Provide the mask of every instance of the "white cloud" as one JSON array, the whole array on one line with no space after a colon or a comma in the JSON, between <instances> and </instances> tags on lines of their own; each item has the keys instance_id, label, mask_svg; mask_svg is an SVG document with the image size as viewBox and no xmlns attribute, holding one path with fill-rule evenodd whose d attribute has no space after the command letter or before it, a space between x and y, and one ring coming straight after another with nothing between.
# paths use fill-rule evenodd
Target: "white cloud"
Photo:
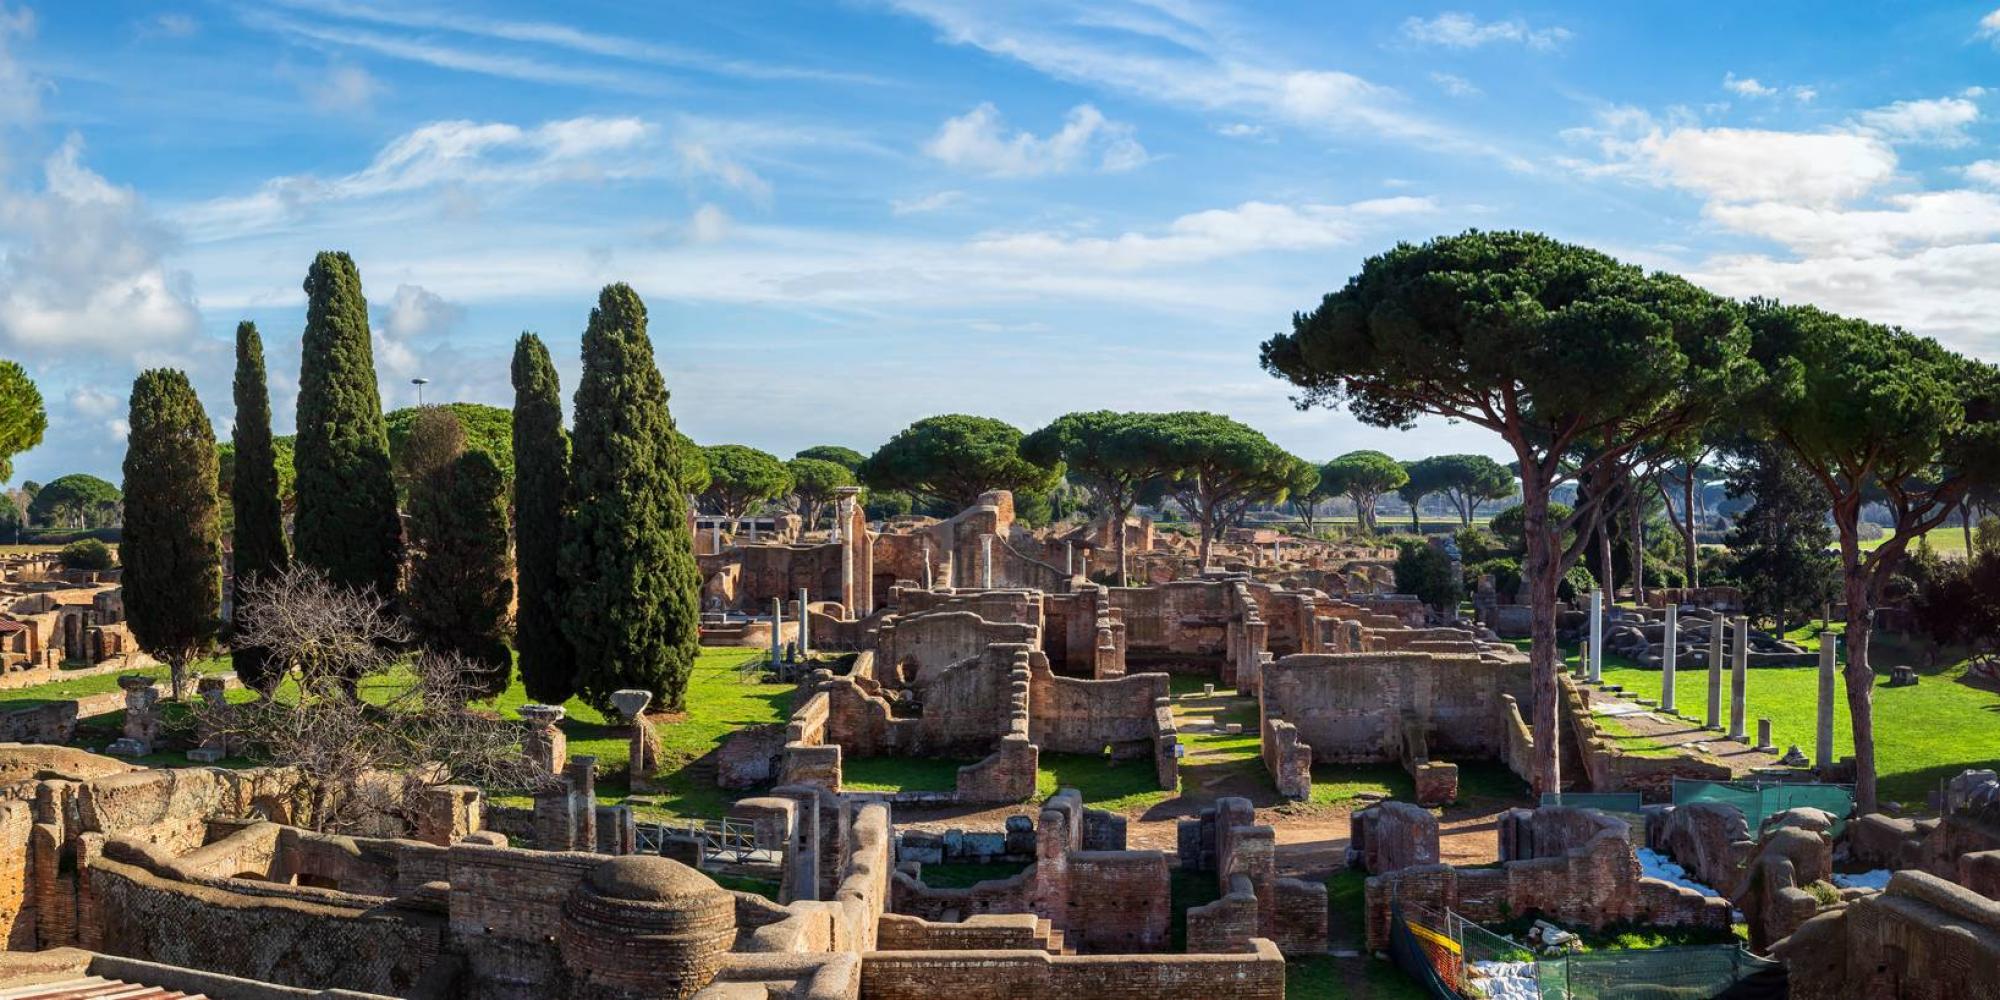
<instances>
[{"instance_id":1,"label":"white cloud","mask_svg":"<svg viewBox=\"0 0 2000 1000\"><path fill-rule=\"evenodd\" d=\"M892 199L891 204L892 214L899 216L921 214L938 211L960 203L966 198L963 191L947 189L909 199Z\"/></svg>"},{"instance_id":2,"label":"white cloud","mask_svg":"<svg viewBox=\"0 0 2000 1000\"><path fill-rule=\"evenodd\" d=\"M185 275L169 271L162 261L173 240L131 189L111 184L82 163L82 142L73 135L44 162L42 190L0 194L0 233L4 233L4 257L0 257L0 347L34 357L61 357L77 351L113 350L124 358L181 346L195 333L198 320Z\"/></svg>"},{"instance_id":3,"label":"white cloud","mask_svg":"<svg viewBox=\"0 0 2000 1000\"><path fill-rule=\"evenodd\" d=\"M2000 188L2000 160L1985 159L1962 166L1961 171L1968 180L1987 187Z\"/></svg>"},{"instance_id":4,"label":"white cloud","mask_svg":"<svg viewBox=\"0 0 2000 1000\"><path fill-rule=\"evenodd\" d=\"M379 376L384 383L400 383L425 372L425 359L440 348L437 341L463 319L464 309L420 285L399 284L386 304L378 304L372 325L374 355ZM425 351L424 341L431 341Z\"/></svg>"},{"instance_id":5,"label":"white cloud","mask_svg":"<svg viewBox=\"0 0 2000 1000\"><path fill-rule=\"evenodd\" d=\"M1112 238L1084 237L1048 231L990 235L974 242L977 249L997 254L1032 259L1047 266L1085 264L1124 270L1188 263L1264 251L1312 249L1351 242L1369 221L1435 212L1435 202L1425 197L1393 197L1340 205L1306 204L1299 206L1249 201L1233 208L1202 211L1176 218L1160 233L1128 232Z\"/></svg>"},{"instance_id":6,"label":"white cloud","mask_svg":"<svg viewBox=\"0 0 2000 1000\"><path fill-rule=\"evenodd\" d=\"M1983 15L1978 24L1977 37L1986 38L2000 38L2000 8Z\"/></svg>"},{"instance_id":7,"label":"white cloud","mask_svg":"<svg viewBox=\"0 0 2000 1000\"><path fill-rule=\"evenodd\" d=\"M2000 196L1989 192L1950 190L1884 196L1878 208L1840 208L1765 201L1748 204L1711 204L1704 214L1731 229L1770 239L1807 255L1845 256L1893 253L1915 247L1953 245L2000 237Z\"/></svg>"},{"instance_id":8,"label":"white cloud","mask_svg":"<svg viewBox=\"0 0 2000 1000\"><path fill-rule=\"evenodd\" d=\"M441 30L512 43L533 44L584 55L617 58L650 65L677 67L732 77L774 80L794 79L839 82L875 82L867 75L721 57L689 48L626 36L599 34L552 22L509 20L477 17L463 10L423 8L405 4L383 7L343 0L277 0L284 5L344 19L403 28Z\"/></svg>"},{"instance_id":9,"label":"white cloud","mask_svg":"<svg viewBox=\"0 0 2000 1000\"><path fill-rule=\"evenodd\" d=\"M1968 145L1972 140L1965 130L1980 119L1980 110L1974 99L1985 93L1981 88L1972 88L1957 96L1932 99L1901 101L1855 115L1857 129L1892 142L1953 147Z\"/></svg>"},{"instance_id":10,"label":"white cloud","mask_svg":"<svg viewBox=\"0 0 2000 1000\"><path fill-rule=\"evenodd\" d=\"M1774 96L1779 92L1777 88L1761 84L1756 78L1750 77L1739 78L1732 71L1725 75L1723 84L1724 88L1742 96L1751 97L1767 97Z\"/></svg>"},{"instance_id":11,"label":"white cloud","mask_svg":"<svg viewBox=\"0 0 2000 1000\"><path fill-rule=\"evenodd\" d=\"M310 104L321 113L347 113L366 110L378 96L386 91L387 87L361 67L346 65L329 66L322 73L300 78L300 86Z\"/></svg>"},{"instance_id":12,"label":"white cloud","mask_svg":"<svg viewBox=\"0 0 2000 1000\"><path fill-rule=\"evenodd\" d=\"M1571 38L1571 32L1562 27L1534 28L1521 19L1481 22L1473 15L1461 12L1447 12L1427 20L1411 16L1403 22L1402 31L1405 37L1417 43L1459 49L1469 49L1497 43L1520 44L1536 50L1552 50Z\"/></svg>"},{"instance_id":13,"label":"white cloud","mask_svg":"<svg viewBox=\"0 0 2000 1000\"><path fill-rule=\"evenodd\" d=\"M760 202L768 202L771 196L771 184L753 170L728 156L711 144L700 140L684 139L675 143L684 174L691 178L708 178L718 180L731 189L741 192Z\"/></svg>"},{"instance_id":14,"label":"white cloud","mask_svg":"<svg viewBox=\"0 0 2000 1000\"><path fill-rule=\"evenodd\" d=\"M583 118L553 121L531 129L505 123L439 122L420 127L386 144L365 169L327 180L309 174L272 178L251 194L215 199L180 210L176 218L197 239L221 238L289 224L318 204L410 193L447 186L530 185L565 179L629 176L654 169L632 157L652 134L652 126L637 118ZM725 170L713 154L703 150L696 171Z\"/></svg>"},{"instance_id":15,"label":"white cloud","mask_svg":"<svg viewBox=\"0 0 2000 1000\"><path fill-rule=\"evenodd\" d=\"M23 7L11 9L0 0L0 126L19 124L34 120L39 114L41 92L45 86L44 82L34 77L19 61L14 51L16 42L33 36L36 24L33 10ZM0 154L0 162L4 162L4 154Z\"/></svg>"},{"instance_id":16,"label":"white cloud","mask_svg":"<svg viewBox=\"0 0 2000 1000\"><path fill-rule=\"evenodd\" d=\"M695 243L711 244L719 242L727 237L732 225L732 221L726 211L713 203L704 203L692 214L688 226L688 238Z\"/></svg>"},{"instance_id":17,"label":"white cloud","mask_svg":"<svg viewBox=\"0 0 2000 1000\"><path fill-rule=\"evenodd\" d=\"M1431 79L1447 94L1454 97L1471 97L1478 96L1483 93L1480 88L1464 78L1453 74L1438 72L1432 72Z\"/></svg>"},{"instance_id":18,"label":"white cloud","mask_svg":"<svg viewBox=\"0 0 2000 1000\"><path fill-rule=\"evenodd\" d=\"M1231 138L1252 138L1262 136L1266 130L1262 126L1244 122L1230 122L1217 127L1215 131L1220 135Z\"/></svg>"},{"instance_id":19,"label":"white cloud","mask_svg":"<svg viewBox=\"0 0 2000 1000\"><path fill-rule=\"evenodd\" d=\"M1078 105L1070 110L1061 129L1043 139L1025 130L1009 132L996 106L984 102L963 115L947 119L924 147L924 153L954 168L993 177L1034 177L1092 168L1106 172L1130 170L1146 163L1148 156L1128 125L1110 120L1091 104Z\"/></svg>"},{"instance_id":20,"label":"white cloud","mask_svg":"<svg viewBox=\"0 0 2000 1000\"><path fill-rule=\"evenodd\" d=\"M1112 89L1143 100L1206 111L1227 111L1351 139L1358 137L1489 157L1514 170L1531 171L1535 165L1488 142L1411 109L1399 92L1337 69L1289 66L1273 58L1272 47L1247 36L1233 24L1212 24L1195 6L1154 5L1151 15L1172 19L1177 42L1169 55L1157 44L1166 33L1158 28L1119 35L1117 25L1079 25L1074 4L1051 0L1038 3L965 5L942 0L887 0L896 9L929 22L946 42L970 46L1026 65L1054 78Z\"/></svg>"},{"instance_id":21,"label":"white cloud","mask_svg":"<svg viewBox=\"0 0 2000 1000\"><path fill-rule=\"evenodd\" d=\"M1817 99L1818 93L1816 88L1804 85L1795 85L1789 88L1790 95L1797 101L1801 103L1809 103Z\"/></svg>"},{"instance_id":22,"label":"white cloud","mask_svg":"<svg viewBox=\"0 0 2000 1000\"><path fill-rule=\"evenodd\" d=\"M1620 174L1683 188L1721 202L1774 200L1797 204L1822 205L1845 202L1873 190L1894 176L1898 162L1893 148L1877 137L1849 132L1810 133L1728 128L1662 127L1648 120L1644 130L1633 136L1615 122L1610 130L1594 132L1607 159L1585 170Z\"/></svg>"}]
</instances>

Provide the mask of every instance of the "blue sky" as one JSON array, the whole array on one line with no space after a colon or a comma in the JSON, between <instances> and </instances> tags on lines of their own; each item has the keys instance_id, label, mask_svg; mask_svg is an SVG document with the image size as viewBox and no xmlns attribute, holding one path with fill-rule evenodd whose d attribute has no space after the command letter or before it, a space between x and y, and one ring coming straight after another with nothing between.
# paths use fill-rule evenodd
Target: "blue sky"
<instances>
[{"instance_id":1,"label":"blue sky","mask_svg":"<svg viewBox=\"0 0 2000 1000\"><path fill-rule=\"evenodd\" d=\"M699 442L743 442L785 455L816 442L869 449L912 420L942 411L990 414L1030 429L1072 408L1215 409L1246 420L1310 459L1373 446L1407 459L1448 450L1499 453L1485 432L1435 423L1405 434L1364 427L1343 413L1298 413L1256 363L1256 345L1390 244L1476 227L1541 229L1739 296L1772 295L1902 324L1976 355L2000 355L2000 175L1993 120L2000 103L2000 12L1983 3L1398 5L1201 2L498 3L342 0L0 3L0 354L27 364L50 404L48 442L15 462L18 479L88 471L116 478L128 384L142 366L186 367L226 434L233 325L249 317L265 332L280 431L290 429L306 266L319 248L353 252L369 295L387 405L412 403L411 376L431 378L426 398L508 403L507 356L519 330L540 332L573 386L579 333L600 285L624 279L644 295L678 421Z\"/></svg>"}]
</instances>

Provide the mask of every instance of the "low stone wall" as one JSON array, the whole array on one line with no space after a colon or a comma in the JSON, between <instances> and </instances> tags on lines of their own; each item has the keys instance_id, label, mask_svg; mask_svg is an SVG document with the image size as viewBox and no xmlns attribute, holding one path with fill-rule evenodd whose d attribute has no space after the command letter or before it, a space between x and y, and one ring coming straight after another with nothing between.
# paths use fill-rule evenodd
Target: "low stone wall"
<instances>
[{"instance_id":1,"label":"low stone wall","mask_svg":"<svg viewBox=\"0 0 2000 1000\"><path fill-rule=\"evenodd\" d=\"M291 986L350 989L414 998L447 997L453 992L460 964L445 954L445 917L435 908L421 909L395 904L353 908L295 899L263 897L161 878L137 866L102 856L93 862L87 884L83 941L94 949L139 959L192 967Z\"/></svg>"},{"instance_id":2,"label":"low stone wall","mask_svg":"<svg viewBox=\"0 0 2000 1000\"><path fill-rule=\"evenodd\" d=\"M1284 960L1272 942L1259 939L1249 954L1059 956L1033 951L928 951L876 952L862 957L861 995L869 1000L934 1000L939 997L966 996L1006 997L1010 1000L1068 1000L1085 997L1097 1000L1210 1000L1225 996L1237 1000L1282 1000L1285 994Z\"/></svg>"}]
</instances>

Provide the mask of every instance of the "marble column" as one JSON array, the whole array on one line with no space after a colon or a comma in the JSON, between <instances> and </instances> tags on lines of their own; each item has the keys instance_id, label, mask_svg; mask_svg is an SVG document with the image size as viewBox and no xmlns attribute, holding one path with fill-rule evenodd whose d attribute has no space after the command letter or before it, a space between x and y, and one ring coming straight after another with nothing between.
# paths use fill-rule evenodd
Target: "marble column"
<instances>
[{"instance_id":1,"label":"marble column","mask_svg":"<svg viewBox=\"0 0 2000 1000\"><path fill-rule=\"evenodd\" d=\"M1728 737L1733 740L1743 741L1747 739L1746 718L1747 711L1748 627L1747 617L1739 616L1734 620L1734 640L1731 680L1729 728Z\"/></svg>"},{"instance_id":2,"label":"marble column","mask_svg":"<svg viewBox=\"0 0 2000 1000\"><path fill-rule=\"evenodd\" d=\"M994 536L990 534L981 535L981 588L992 589L994 574L993 569L994 557L993 552Z\"/></svg>"},{"instance_id":3,"label":"marble column","mask_svg":"<svg viewBox=\"0 0 2000 1000\"><path fill-rule=\"evenodd\" d=\"M1603 632L1605 595L1602 589L1595 589L1590 592L1589 607L1589 642L1586 666L1588 679L1593 683L1601 681Z\"/></svg>"},{"instance_id":4,"label":"marble column","mask_svg":"<svg viewBox=\"0 0 2000 1000\"><path fill-rule=\"evenodd\" d=\"M1815 751L1814 765L1822 770L1835 764L1833 738L1836 689L1838 636L1830 631L1822 632L1819 666Z\"/></svg>"},{"instance_id":5,"label":"marble column","mask_svg":"<svg viewBox=\"0 0 2000 1000\"><path fill-rule=\"evenodd\" d=\"M1590 640L1586 639L1580 644L1578 663L1574 675L1579 679L1587 679L1593 646Z\"/></svg>"},{"instance_id":6,"label":"marble column","mask_svg":"<svg viewBox=\"0 0 2000 1000\"><path fill-rule=\"evenodd\" d=\"M1707 710L1704 725L1706 729L1721 730L1722 679L1726 636L1726 623L1720 611L1711 611L1709 623L1710 630Z\"/></svg>"},{"instance_id":7,"label":"marble column","mask_svg":"<svg viewBox=\"0 0 2000 1000\"><path fill-rule=\"evenodd\" d=\"M1067 576L1074 577L1076 573L1075 564L1075 553L1073 541L1065 541L1065 572Z\"/></svg>"},{"instance_id":8,"label":"marble column","mask_svg":"<svg viewBox=\"0 0 2000 1000\"><path fill-rule=\"evenodd\" d=\"M783 642L782 638L783 604L782 598L774 597L772 601L771 632L771 647L770 660L774 671L783 662Z\"/></svg>"},{"instance_id":9,"label":"marble column","mask_svg":"<svg viewBox=\"0 0 2000 1000\"><path fill-rule=\"evenodd\" d=\"M802 661L810 655L810 642L808 602L808 589L803 587L798 590L797 614L798 642L798 652Z\"/></svg>"},{"instance_id":10,"label":"marble column","mask_svg":"<svg viewBox=\"0 0 2000 1000\"><path fill-rule=\"evenodd\" d=\"M1665 610L1662 653L1662 684L1660 707L1663 712L1674 713L1677 707L1676 678L1678 643L1678 607L1670 603Z\"/></svg>"}]
</instances>

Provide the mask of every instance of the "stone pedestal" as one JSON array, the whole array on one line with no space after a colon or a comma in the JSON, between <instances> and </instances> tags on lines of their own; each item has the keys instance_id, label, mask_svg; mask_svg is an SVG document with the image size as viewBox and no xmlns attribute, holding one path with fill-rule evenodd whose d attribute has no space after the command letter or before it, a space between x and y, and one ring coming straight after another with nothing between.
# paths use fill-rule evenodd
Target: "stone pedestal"
<instances>
[{"instance_id":1,"label":"stone pedestal","mask_svg":"<svg viewBox=\"0 0 2000 1000\"><path fill-rule=\"evenodd\" d=\"M1837 635L1829 631L1821 633L1814 766L1823 769L1835 765L1833 730L1836 692L1837 658Z\"/></svg>"},{"instance_id":2,"label":"stone pedestal","mask_svg":"<svg viewBox=\"0 0 2000 1000\"><path fill-rule=\"evenodd\" d=\"M1757 741L1755 749L1765 753L1776 752L1771 737L1771 720L1767 718L1759 718L1757 728Z\"/></svg>"},{"instance_id":3,"label":"stone pedestal","mask_svg":"<svg viewBox=\"0 0 2000 1000\"><path fill-rule=\"evenodd\" d=\"M623 689L612 692L612 703L631 730L629 738L629 779L632 790L636 792L653 791L652 781L657 772L659 760L659 751L651 720L646 717L645 711L652 699L652 692L644 689Z\"/></svg>"},{"instance_id":4,"label":"stone pedestal","mask_svg":"<svg viewBox=\"0 0 2000 1000\"><path fill-rule=\"evenodd\" d=\"M563 707L530 703L519 708L519 713L526 726L526 732L523 738L523 754L537 765L542 773L553 775L561 774L567 763L566 737L557 724L565 717Z\"/></svg>"},{"instance_id":5,"label":"stone pedestal","mask_svg":"<svg viewBox=\"0 0 2000 1000\"><path fill-rule=\"evenodd\" d=\"M442 785L423 789L414 796L415 816L415 839L439 846L448 846L483 828L483 797L479 788L463 785Z\"/></svg>"},{"instance_id":6,"label":"stone pedestal","mask_svg":"<svg viewBox=\"0 0 2000 1000\"><path fill-rule=\"evenodd\" d=\"M159 733L160 720L157 706L160 696L155 679L141 675L124 675L119 677L118 683L125 693L125 718L122 736L108 747L106 752L113 755L134 757L145 756L153 753Z\"/></svg>"},{"instance_id":7,"label":"stone pedestal","mask_svg":"<svg viewBox=\"0 0 2000 1000\"><path fill-rule=\"evenodd\" d=\"M197 680L196 691L204 705L197 716L197 727L200 746L188 752L188 759L203 763L215 763L231 755L237 749L236 742L227 732L229 709L226 699L226 682L220 677L202 677Z\"/></svg>"}]
</instances>

